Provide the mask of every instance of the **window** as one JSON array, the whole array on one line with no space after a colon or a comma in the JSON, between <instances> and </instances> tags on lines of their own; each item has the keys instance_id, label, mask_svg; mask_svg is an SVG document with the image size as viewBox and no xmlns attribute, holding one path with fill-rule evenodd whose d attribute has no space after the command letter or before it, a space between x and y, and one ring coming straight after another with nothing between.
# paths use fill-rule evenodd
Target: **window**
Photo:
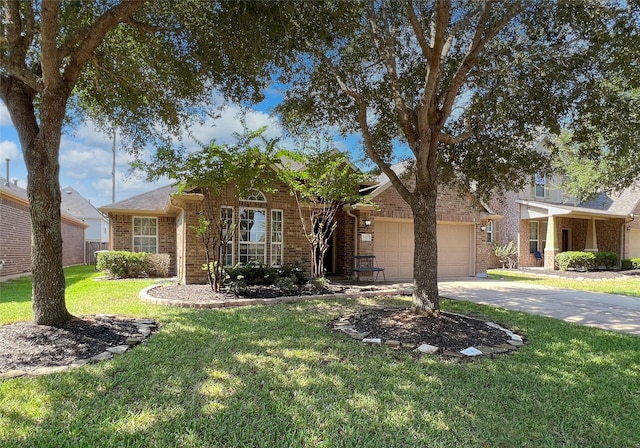
<instances>
[{"instance_id":1,"label":"window","mask_svg":"<svg viewBox=\"0 0 640 448\"><path fill-rule=\"evenodd\" d=\"M487 223L486 228L486 234L487 242L491 244L494 240L494 226L493 221L489 220Z\"/></svg>"},{"instance_id":2,"label":"window","mask_svg":"<svg viewBox=\"0 0 640 448\"><path fill-rule=\"evenodd\" d=\"M271 265L281 266L283 262L283 210L271 210Z\"/></svg>"},{"instance_id":3,"label":"window","mask_svg":"<svg viewBox=\"0 0 640 448\"><path fill-rule=\"evenodd\" d=\"M233 242L233 227L234 219L233 221L234 210L232 207L222 206L221 209L221 216L222 236L226 239L225 237L229 234L228 242L226 246L222 255L223 265L226 266L233 266L234 253Z\"/></svg>"},{"instance_id":4,"label":"window","mask_svg":"<svg viewBox=\"0 0 640 448\"><path fill-rule=\"evenodd\" d=\"M266 263L266 209L256 209L239 207L239 262L244 263L254 260L260 261Z\"/></svg>"},{"instance_id":5,"label":"window","mask_svg":"<svg viewBox=\"0 0 640 448\"><path fill-rule=\"evenodd\" d=\"M545 177L538 174L536 174L535 177L535 197L538 198L538 197L542 198L546 197L546 179Z\"/></svg>"},{"instance_id":6,"label":"window","mask_svg":"<svg viewBox=\"0 0 640 448\"><path fill-rule=\"evenodd\" d=\"M133 217L133 251L138 252L157 253L158 232L157 225L157 218L137 217Z\"/></svg>"},{"instance_id":7,"label":"window","mask_svg":"<svg viewBox=\"0 0 640 448\"><path fill-rule=\"evenodd\" d=\"M251 192L245 197L240 198L241 201L265 202L267 203L265 195L261 192L256 190Z\"/></svg>"},{"instance_id":8,"label":"window","mask_svg":"<svg viewBox=\"0 0 640 448\"><path fill-rule=\"evenodd\" d=\"M529 253L535 253L538 249L539 227L539 223L536 221L530 221L529 224Z\"/></svg>"}]
</instances>

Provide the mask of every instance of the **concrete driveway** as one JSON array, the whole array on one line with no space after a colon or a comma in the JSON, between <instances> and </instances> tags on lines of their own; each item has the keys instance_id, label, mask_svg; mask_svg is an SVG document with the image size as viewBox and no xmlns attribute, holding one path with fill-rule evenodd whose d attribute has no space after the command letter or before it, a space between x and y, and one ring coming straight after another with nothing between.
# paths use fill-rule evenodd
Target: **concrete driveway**
<instances>
[{"instance_id":1,"label":"concrete driveway","mask_svg":"<svg viewBox=\"0 0 640 448\"><path fill-rule=\"evenodd\" d=\"M441 296L453 299L466 300L481 304L492 305L533 314L557 318L569 322L640 336L640 297L630 297L612 294L596 293L542 286L502 280L486 279L467 279L463 280L447 280L439 281L439 290Z\"/></svg>"}]
</instances>

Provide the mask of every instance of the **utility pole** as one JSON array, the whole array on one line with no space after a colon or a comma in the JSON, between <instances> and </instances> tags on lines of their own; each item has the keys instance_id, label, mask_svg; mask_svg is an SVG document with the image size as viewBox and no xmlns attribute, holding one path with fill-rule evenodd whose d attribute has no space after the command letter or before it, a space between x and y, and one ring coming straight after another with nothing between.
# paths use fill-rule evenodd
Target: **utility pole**
<instances>
[{"instance_id":1,"label":"utility pole","mask_svg":"<svg viewBox=\"0 0 640 448\"><path fill-rule=\"evenodd\" d=\"M113 133L113 141L112 150L113 154L112 167L112 203L116 202L115 201L116 178L116 130L114 126Z\"/></svg>"}]
</instances>

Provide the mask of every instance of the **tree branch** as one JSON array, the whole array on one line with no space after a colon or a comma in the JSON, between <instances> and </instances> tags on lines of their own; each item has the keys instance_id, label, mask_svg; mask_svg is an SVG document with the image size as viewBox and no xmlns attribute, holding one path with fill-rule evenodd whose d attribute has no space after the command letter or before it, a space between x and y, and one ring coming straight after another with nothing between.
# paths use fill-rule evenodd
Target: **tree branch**
<instances>
[{"instance_id":1,"label":"tree branch","mask_svg":"<svg viewBox=\"0 0 640 448\"><path fill-rule=\"evenodd\" d=\"M486 23L490 16L491 2L485 3L476 27L470 47L453 77L451 82L443 94L441 124L449 117L460 88L467 77L469 72L474 65L480 53L484 48L489 40L493 38L500 30L522 10L522 3L519 1L514 3L498 22L487 27Z\"/></svg>"},{"instance_id":2,"label":"tree branch","mask_svg":"<svg viewBox=\"0 0 640 448\"><path fill-rule=\"evenodd\" d=\"M58 61L57 37L58 29L58 16L60 3L56 1L43 1L41 15L42 15L41 24L41 63L43 74L44 87L45 89L57 86L62 81Z\"/></svg>"},{"instance_id":3,"label":"tree branch","mask_svg":"<svg viewBox=\"0 0 640 448\"><path fill-rule=\"evenodd\" d=\"M2 65L4 69L8 71L9 75L14 77L22 82L31 89L38 92L42 91L42 86L41 79L21 64L7 58L0 52L0 65Z\"/></svg>"},{"instance_id":4,"label":"tree branch","mask_svg":"<svg viewBox=\"0 0 640 448\"><path fill-rule=\"evenodd\" d=\"M367 13L375 46L386 69L389 77L393 100L401 128L409 141L416 140L418 137L414 126L415 118L415 114L413 110L408 107L402 95L398 76L394 45L394 38L389 28L388 21L385 16L385 27L382 31L378 26L373 9L373 4L369 3ZM384 11L379 12L384 16Z\"/></svg>"},{"instance_id":5,"label":"tree branch","mask_svg":"<svg viewBox=\"0 0 640 448\"><path fill-rule=\"evenodd\" d=\"M424 30L421 25L415 12L412 0L407 0L405 4L406 6L407 14L415 35L422 51L424 58L428 61L433 57L433 53L431 48L428 43L424 33Z\"/></svg>"},{"instance_id":6,"label":"tree branch","mask_svg":"<svg viewBox=\"0 0 640 448\"><path fill-rule=\"evenodd\" d=\"M87 36L70 56L70 61L64 71L64 79L72 84L74 84L88 59L92 56L95 50L104 39L107 33L119 23L122 23L143 6L148 0L129 0L121 2L101 15L88 30Z\"/></svg>"},{"instance_id":7,"label":"tree branch","mask_svg":"<svg viewBox=\"0 0 640 448\"><path fill-rule=\"evenodd\" d=\"M434 55L441 55L445 42L444 38L450 17L451 0L440 0L437 4L435 15L435 20L431 24L431 47ZM423 94L420 101L421 107L429 106L434 107L430 100L435 97L441 75L440 73L441 61L440 57L432 57L427 63L427 71L425 77L425 85ZM426 118L430 114L424 114Z\"/></svg>"},{"instance_id":8,"label":"tree branch","mask_svg":"<svg viewBox=\"0 0 640 448\"><path fill-rule=\"evenodd\" d=\"M467 130L461 134L456 136L446 133L440 133L439 140L441 142L448 145L453 145L461 143L474 135L472 131Z\"/></svg>"},{"instance_id":9,"label":"tree branch","mask_svg":"<svg viewBox=\"0 0 640 448\"><path fill-rule=\"evenodd\" d=\"M124 23L138 29L148 33L165 32L176 32L181 30L179 28L163 27L153 25L145 23L129 18L122 21Z\"/></svg>"}]
</instances>

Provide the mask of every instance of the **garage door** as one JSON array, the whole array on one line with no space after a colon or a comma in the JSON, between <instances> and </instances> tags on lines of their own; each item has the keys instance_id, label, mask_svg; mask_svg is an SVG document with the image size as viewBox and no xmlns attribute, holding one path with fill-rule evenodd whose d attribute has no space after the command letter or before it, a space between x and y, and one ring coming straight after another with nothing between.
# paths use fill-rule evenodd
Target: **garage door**
<instances>
[{"instance_id":1,"label":"garage door","mask_svg":"<svg viewBox=\"0 0 640 448\"><path fill-rule=\"evenodd\" d=\"M630 232L630 253L629 258L636 258L640 257L640 229L632 229Z\"/></svg>"},{"instance_id":2,"label":"garage door","mask_svg":"<svg viewBox=\"0 0 640 448\"><path fill-rule=\"evenodd\" d=\"M414 250L413 223L405 221L388 221L377 219L374 223L374 250L379 266L384 267L386 278L392 280L413 279L413 256ZM462 225L438 223L438 277L474 276L474 252L473 225Z\"/></svg>"}]
</instances>

